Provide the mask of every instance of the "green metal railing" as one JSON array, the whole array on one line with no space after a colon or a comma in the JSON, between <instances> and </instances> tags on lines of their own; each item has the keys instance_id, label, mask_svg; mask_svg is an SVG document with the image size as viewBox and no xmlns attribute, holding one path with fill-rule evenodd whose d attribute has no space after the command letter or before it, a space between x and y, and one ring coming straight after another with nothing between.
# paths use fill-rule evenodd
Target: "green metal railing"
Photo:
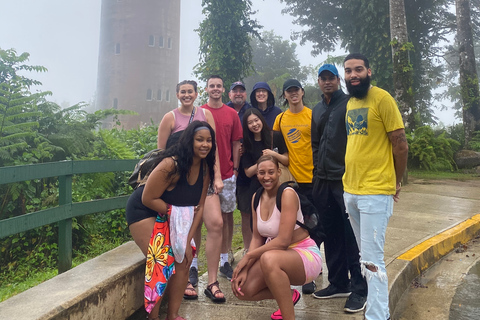
<instances>
[{"instance_id":1,"label":"green metal railing","mask_svg":"<svg viewBox=\"0 0 480 320\"><path fill-rule=\"evenodd\" d=\"M129 195L97 200L72 203L72 175L77 174L124 171L132 171L138 160L112 160L64 161L41 164L7 167L0 168L0 185L5 184L52 177L59 177L59 206L26 214L8 219L0 220L0 239L15 234L46 225L58 222L59 233L58 247L59 253L58 272L61 273L70 269L72 265L72 218L90 214L122 208L125 208Z\"/></svg>"}]
</instances>

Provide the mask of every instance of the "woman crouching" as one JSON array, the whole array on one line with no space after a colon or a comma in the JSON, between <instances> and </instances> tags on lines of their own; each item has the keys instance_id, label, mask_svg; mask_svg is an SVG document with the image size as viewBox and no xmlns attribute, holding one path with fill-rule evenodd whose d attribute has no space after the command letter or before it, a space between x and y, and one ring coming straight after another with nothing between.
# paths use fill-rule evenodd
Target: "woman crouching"
<instances>
[{"instance_id":1,"label":"woman crouching","mask_svg":"<svg viewBox=\"0 0 480 320\"><path fill-rule=\"evenodd\" d=\"M281 196L281 212L277 209L276 202L277 192L280 186L279 179L281 171L278 166L278 160L268 154L258 159L257 177L264 190L255 209L252 201L253 236L248 252L238 264L233 273L232 282L233 293L240 299L254 301L269 299L276 299L280 309L271 314L271 319L295 319L294 306L300 298L300 293L296 290L291 290L290 285L301 285L313 281L320 273L322 269L322 261L320 252L314 241L310 237L307 231L296 224L297 220L303 223L303 215L301 210L299 198L295 190L290 187L285 188Z\"/></svg>"},{"instance_id":2,"label":"woman crouching","mask_svg":"<svg viewBox=\"0 0 480 320\"><path fill-rule=\"evenodd\" d=\"M145 289L144 296L146 310L149 314L148 319L159 319L159 313L160 301L166 292L169 296L167 315L166 320L184 320L178 313L188 279L188 272L195 251L190 245L195 231L202 221L203 208L208 188L213 180L213 176L215 161L215 134L212 128L207 122L193 121L185 130L176 144L162 153L158 164L148 177L146 184L138 187L130 197L127 204L126 213L127 222L133 238L146 257ZM189 224L184 223L188 218Z\"/></svg>"}]
</instances>

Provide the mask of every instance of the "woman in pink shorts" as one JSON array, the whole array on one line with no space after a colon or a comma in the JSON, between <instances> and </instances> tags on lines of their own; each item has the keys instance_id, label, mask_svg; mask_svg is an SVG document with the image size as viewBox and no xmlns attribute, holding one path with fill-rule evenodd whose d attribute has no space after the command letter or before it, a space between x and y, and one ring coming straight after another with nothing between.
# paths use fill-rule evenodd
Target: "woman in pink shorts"
<instances>
[{"instance_id":1,"label":"woman in pink shorts","mask_svg":"<svg viewBox=\"0 0 480 320\"><path fill-rule=\"evenodd\" d=\"M281 197L282 212L277 209L276 202L277 192L280 185L279 181L280 171L276 158L267 155L258 158L257 178L264 189L259 201L257 208L253 208L253 198L252 203L253 237L248 252L238 264L233 273L232 282L233 293L240 299L254 301L269 299L276 299L280 309L271 314L271 319L295 319L294 306L300 298L300 294L296 289L291 290L290 285L302 285L310 282L318 276L322 269L322 261L320 252L314 241L310 237L307 231L296 224L297 220L303 223L303 217L298 196L295 190L289 187L285 188Z\"/></svg>"}]
</instances>

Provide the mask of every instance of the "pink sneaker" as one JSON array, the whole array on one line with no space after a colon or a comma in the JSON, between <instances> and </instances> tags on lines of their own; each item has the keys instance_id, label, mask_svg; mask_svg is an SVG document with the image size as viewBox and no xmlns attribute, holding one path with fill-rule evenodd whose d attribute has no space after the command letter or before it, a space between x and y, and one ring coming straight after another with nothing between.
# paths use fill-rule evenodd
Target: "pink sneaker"
<instances>
[{"instance_id":1,"label":"pink sneaker","mask_svg":"<svg viewBox=\"0 0 480 320\"><path fill-rule=\"evenodd\" d=\"M300 292L298 290L294 289L293 288L293 293L292 298L294 306L296 305L296 304L299 300L301 296ZM283 318L280 309L278 309L278 310L272 313L271 318L273 320L282 320Z\"/></svg>"}]
</instances>

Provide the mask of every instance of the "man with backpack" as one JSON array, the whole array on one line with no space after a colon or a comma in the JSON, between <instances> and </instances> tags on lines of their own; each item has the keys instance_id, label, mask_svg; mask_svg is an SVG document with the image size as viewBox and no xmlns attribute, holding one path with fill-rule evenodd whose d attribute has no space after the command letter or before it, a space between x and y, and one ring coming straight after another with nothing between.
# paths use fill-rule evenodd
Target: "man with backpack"
<instances>
[{"instance_id":1,"label":"man with backpack","mask_svg":"<svg viewBox=\"0 0 480 320\"><path fill-rule=\"evenodd\" d=\"M343 310L352 313L361 311L366 307L367 291L367 284L361 273L358 248L353 231L346 212L344 203L342 177L345 171L345 152L347 141L345 122L346 105L350 97L340 89L340 80L337 68L330 64L325 64L318 70L318 84L323 93L321 102L317 104L313 110L312 121L312 146L314 166L313 191L313 198L319 214L322 227L325 234L324 243L325 257L328 270L329 286L314 293L313 298L322 299L348 297ZM350 271L351 280L348 275Z\"/></svg>"}]
</instances>

